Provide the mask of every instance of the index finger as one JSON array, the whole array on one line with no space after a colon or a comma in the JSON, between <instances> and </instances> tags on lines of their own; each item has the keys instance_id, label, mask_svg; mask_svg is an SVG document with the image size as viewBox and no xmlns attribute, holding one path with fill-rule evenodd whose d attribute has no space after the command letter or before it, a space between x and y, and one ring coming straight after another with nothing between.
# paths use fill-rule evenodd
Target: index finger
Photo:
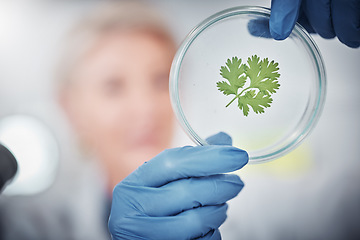
<instances>
[{"instance_id":1,"label":"index finger","mask_svg":"<svg viewBox=\"0 0 360 240\"><path fill-rule=\"evenodd\" d=\"M248 163L248 154L243 150L230 146L211 145L213 146L200 146L194 147L188 146L180 148L169 149L164 151L148 162L145 163L126 178L122 180L128 184L151 187L159 187L176 180L192 177L200 177L236 171Z\"/></svg>"},{"instance_id":2,"label":"index finger","mask_svg":"<svg viewBox=\"0 0 360 240\"><path fill-rule=\"evenodd\" d=\"M270 32L274 39L281 40L285 39L289 36L293 29L298 18L301 4L301 0L291 0L293 1L285 0L272 0L271 5L271 14L269 24Z\"/></svg>"}]
</instances>

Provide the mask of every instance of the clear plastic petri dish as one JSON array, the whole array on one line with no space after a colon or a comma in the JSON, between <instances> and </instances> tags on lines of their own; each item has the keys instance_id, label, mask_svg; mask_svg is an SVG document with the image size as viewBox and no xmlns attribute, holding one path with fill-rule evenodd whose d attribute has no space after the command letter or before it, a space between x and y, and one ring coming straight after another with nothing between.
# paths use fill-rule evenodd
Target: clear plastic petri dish
<instances>
[{"instance_id":1,"label":"clear plastic petri dish","mask_svg":"<svg viewBox=\"0 0 360 240\"><path fill-rule=\"evenodd\" d=\"M324 65L320 52L314 41L304 28L297 24L288 39L281 41L277 41L270 38L268 25L270 16L270 9L251 6L244 6L224 10L206 19L193 29L186 37L180 46L174 58L170 75L170 95L174 112L181 125L190 138L198 145L208 145L206 138L219 132L225 132L232 137L234 146L245 150L249 153L250 163L257 163L272 160L280 157L292 150L302 142L314 127L320 116L324 105L326 90L326 77ZM280 86L276 93L270 95L273 100L270 107L264 109L264 113L257 115L249 106L249 113L246 117L236 102L226 107L235 95L226 96L217 89L217 82L224 80L220 74L220 67L225 65L225 62L235 56L242 59L242 63L246 63L247 59L256 54L260 59L267 58L278 63L280 76L278 80Z\"/></svg>"}]
</instances>

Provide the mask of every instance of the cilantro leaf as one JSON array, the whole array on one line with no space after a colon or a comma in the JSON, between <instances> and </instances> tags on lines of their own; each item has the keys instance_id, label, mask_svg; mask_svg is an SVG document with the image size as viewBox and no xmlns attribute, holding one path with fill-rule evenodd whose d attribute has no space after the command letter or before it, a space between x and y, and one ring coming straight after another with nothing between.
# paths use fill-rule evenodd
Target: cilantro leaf
<instances>
[{"instance_id":1,"label":"cilantro leaf","mask_svg":"<svg viewBox=\"0 0 360 240\"><path fill-rule=\"evenodd\" d=\"M280 75L277 71L279 71L278 64L273 61L269 62L268 58L264 58L263 60L259 62L260 58L255 55L248 59L248 63L249 67L246 72L246 75L251 79L250 88L257 88L265 94L269 95L276 92L280 85L277 80Z\"/></svg>"},{"instance_id":2,"label":"cilantro leaf","mask_svg":"<svg viewBox=\"0 0 360 240\"><path fill-rule=\"evenodd\" d=\"M232 60L228 59L225 66L221 66L220 71L220 75L228 81L221 81L217 82L218 90L222 92L225 96L232 95L236 95L226 106L227 107L238 98L238 108L243 111L244 116L248 116L250 108L251 107L255 113L264 113L264 108L268 108L272 102L271 94L276 93L280 86L277 79L280 77L278 64L273 61L270 62L268 58L261 59L256 55L249 57L246 64L241 64L242 60L237 57L233 57ZM247 82L248 87L244 88Z\"/></svg>"},{"instance_id":3,"label":"cilantro leaf","mask_svg":"<svg viewBox=\"0 0 360 240\"><path fill-rule=\"evenodd\" d=\"M246 81L245 68L245 64L241 64L242 60L237 58L238 57L233 57L232 60L228 59L226 63L226 66L222 66L220 69L220 75L227 80L228 80L229 84L225 81L219 82L217 84L218 89L223 92L224 95L237 94L238 90L238 89L243 87Z\"/></svg>"},{"instance_id":4,"label":"cilantro leaf","mask_svg":"<svg viewBox=\"0 0 360 240\"><path fill-rule=\"evenodd\" d=\"M264 108L270 107L271 102L272 104L273 99L268 95L266 95L261 92L260 92L256 95L255 90L251 90L246 92L243 96L239 96L238 99L238 104L239 108L243 110L243 114L248 117L249 110L249 106L247 105L250 105L255 113L264 113Z\"/></svg>"}]
</instances>

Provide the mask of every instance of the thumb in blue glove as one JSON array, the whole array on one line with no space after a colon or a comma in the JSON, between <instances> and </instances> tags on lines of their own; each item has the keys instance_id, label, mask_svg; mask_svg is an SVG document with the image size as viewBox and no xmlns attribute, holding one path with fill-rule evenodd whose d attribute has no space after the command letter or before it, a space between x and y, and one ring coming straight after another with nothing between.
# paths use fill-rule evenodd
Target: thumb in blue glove
<instances>
[{"instance_id":1,"label":"thumb in blue glove","mask_svg":"<svg viewBox=\"0 0 360 240\"><path fill-rule=\"evenodd\" d=\"M209 145L211 146L185 147L166 150L148 162L146 162L116 186L113 193L113 200L109 223L109 229L114 239L222 239L218 229L226 218L227 206L226 202L236 196L243 187L243 183L237 175L223 173L235 171L243 167L248 161L248 156L246 152L231 146L223 145ZM209 144L230 144L232 139L223 132L208 139Z\"/></svg>"}]
</instances>

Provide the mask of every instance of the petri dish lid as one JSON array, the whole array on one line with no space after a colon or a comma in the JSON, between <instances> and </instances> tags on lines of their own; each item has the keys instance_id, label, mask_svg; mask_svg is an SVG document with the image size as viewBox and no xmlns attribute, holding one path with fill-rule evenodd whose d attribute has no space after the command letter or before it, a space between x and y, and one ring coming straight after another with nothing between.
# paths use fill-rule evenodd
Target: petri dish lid
<instances>
[{"instance_id":1,"label":"petri dish lid","mask_svg":"<svg viewBox=\"0 0 360 240\"><path fill-rule=\"evenodd\" d=\"M302 142L314 127L322 111L324 103L326 90L326 77L324 65L320 52L314 41L304 28L297 24L288 39L281 41L276 41L269 37L269 27L270 9L252 6L243 6L225 10L211 16L195 27L186 37L180 46L173 60L170 76L170 96L174 112L181 125L190 138L198 145L208 145L206 138L219 132L225 132L232 137L234 146L245 150L249 153L249 163L257 163L272 160L280 157L292 150ZM267 58L278 63L280 76L278 80L280 88L270 96L273 100L270 107L264 109L264 113L256 114L250 106L248 117L240 110L236 101L226 107L235 95L226 96L217 89L217 82L226 80L220 75L220 67L225 65L225 62L235 56L242 59L242 63L246 63L247 59L253 55L257 55L260 59Z\"/></svg>"}]
</instances>

